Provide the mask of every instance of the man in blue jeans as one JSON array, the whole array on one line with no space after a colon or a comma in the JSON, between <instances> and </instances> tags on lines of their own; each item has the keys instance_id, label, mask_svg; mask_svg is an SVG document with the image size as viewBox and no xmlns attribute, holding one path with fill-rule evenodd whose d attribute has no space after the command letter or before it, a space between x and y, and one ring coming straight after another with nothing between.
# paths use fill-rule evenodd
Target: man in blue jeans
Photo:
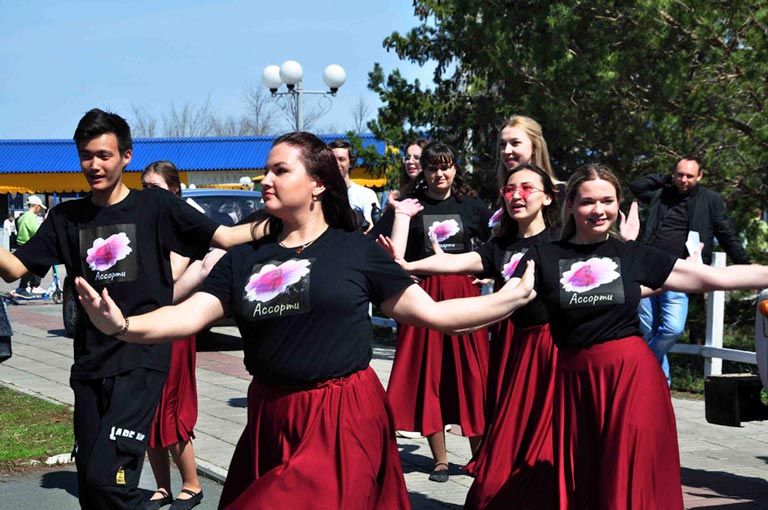
<instances>
[{"instance_id":1,"label":"man in blue jeans","mask_svg":"<svg viewBox=\"0 0 768 510\"><path fill-rule=\"evenodd\" d=\"M642 177L630 183L630 190L639 201L649 205L648 215L644 225L642 242L673 254L679 258L686 258L689 254L684 246L690 232L698 232L703 246L701 256L704 263L711 263L714 237L735 263L749 265L750 261L730 223L722 196L699 183L704 175L700 163L694 156L685 156L678 162L672 174L653 174ZM684 293L668 291L642 300L639 307L640 327L645 339L660 362L669 383L671 383L667 354L684 330L688 309L688 296Z\"/></svg>"}]
</instances>

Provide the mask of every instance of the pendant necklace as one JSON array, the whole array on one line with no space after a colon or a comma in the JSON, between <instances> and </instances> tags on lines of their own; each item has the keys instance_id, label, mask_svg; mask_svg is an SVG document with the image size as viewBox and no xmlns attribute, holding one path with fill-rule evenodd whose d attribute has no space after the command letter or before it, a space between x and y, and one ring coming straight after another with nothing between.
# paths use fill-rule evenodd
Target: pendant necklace
<instances>
[{"instance_id":1,"label":"pendant necklace","mask_svg":"<svg viewBox=\"0 0 768 510\"><path fill-rule=\"evenodd\" d=\"M303 244L296 247L288 247L283 244L283 242L278 242L279 246L285 249L294 250L296 254L300 254L308 247L312 244L318 239L326 232L324 231L315 238Z\"/></svg>"}]
</instances>

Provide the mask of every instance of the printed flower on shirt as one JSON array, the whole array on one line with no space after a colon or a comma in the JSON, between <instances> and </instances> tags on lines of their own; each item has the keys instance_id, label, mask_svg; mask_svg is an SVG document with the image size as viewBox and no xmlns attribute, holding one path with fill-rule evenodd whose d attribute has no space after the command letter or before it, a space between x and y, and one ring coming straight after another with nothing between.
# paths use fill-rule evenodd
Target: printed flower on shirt
<instances>
[{"instance_id":1,"label":"printed flower on shirt","mask_svg":"<svg viewBox=\"0 0 768 510\"><path fill-rule=\"evenodd\" d=\"M121 233L110 235L107 239L99 238L95 239L91 248L87 250L87 254L86 261L89 265L90 269L94 271L104 271L112 267L119 261L124 259L132 252L132 248L129 246L131 241L125 233Z\"/></svg>"},{"instance_id":2,"label":"printed flower on shirt","mask_svg":"<svg viewBox=\"0 0 768 510\"><path fill-rule=\"evenodd\" d=\"M309 266L311 265L310 260L289 260L277 266L270 264L265 264L258 273L251 276L245 287L246 297L249 301L258 301L264 303L269 301L285 291L290 286L297 283L310 272Z\"/></svg>"},{"instance_id":3,"label":"printed flower on shirt","mask_svg":"<svg viewBox=\"0 0 768 510\"><path fill-rule=\"evenodd\" d=\"M513 254L508 263L503 266L502 271L502 275L505 281L508 281L513 275L517 266L522 258L524 254L522 251L517 253Z\"/></svg>"},{"instance_id":4,"label":"printed flower on shirt","mask_svg":"<svg viewBox=\"0 0 768 510\"><path fill-rule=\"evenodd\" d=\"M498 208L500 209L496 210L490 218L488 222L488 224L489 228L493 228L497 226L500 222L502 216L504 212L503 208Z\"/></svg>"},{"instance_id":5,"label":"printed flower on shirt","mask_svg":"<svg viewBox=\"0 0 768 510\"><path fill-rule=\"evenodd\" d=\"M588 291L613 281L620 277L620 273L616 271L618 267L617 263L609 258L592 258L586 261L575 262L569 271L565 271L560 281L565 291L579 293Z\"/></svg>"},{"instance_id":6,"label":"printed flower on shirt","mask_svg":"<svg viewBox=\"0 0 768 510\"><path fill-rule=\"evenodd\" d=\"M457 221L453 219L449 219L447 220L434 222L429 228L428 233L429 239L435 239L439 242L443 242L459 232L460 229Z\"/></svg>"}]
</instances>

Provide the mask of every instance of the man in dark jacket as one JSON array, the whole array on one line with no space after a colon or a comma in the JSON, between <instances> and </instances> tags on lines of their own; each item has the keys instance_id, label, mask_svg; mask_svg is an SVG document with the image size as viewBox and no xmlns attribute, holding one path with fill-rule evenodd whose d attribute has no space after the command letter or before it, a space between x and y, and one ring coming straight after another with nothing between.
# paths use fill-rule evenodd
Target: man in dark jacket
<instances>
[{"instance_id":1,"label":"man in dark jacket","mask_svg":"<svg viewBox=\"0 0 768 510\"><path fill-rule=\"evenodd\" d=\"M697 232L703 245L701 256L704 263L711 263L714 237L735 263L747 265L750 261L730 223L722 196L699 183L703 175L699 162L693 156L686 156L678 162L672 174L655 174L642 177L632 182L629 187L636 198L649 206L642 242L673 254L679 258L686 258L689 254L685 246L689 232ZM642 299L639 307L640 325L645 339L661 363L668 381L671 382L666 354L675 343L684 330L688 309L688 296L684 293L668 291L649 298Z\"/></svg>"}]
</instances>

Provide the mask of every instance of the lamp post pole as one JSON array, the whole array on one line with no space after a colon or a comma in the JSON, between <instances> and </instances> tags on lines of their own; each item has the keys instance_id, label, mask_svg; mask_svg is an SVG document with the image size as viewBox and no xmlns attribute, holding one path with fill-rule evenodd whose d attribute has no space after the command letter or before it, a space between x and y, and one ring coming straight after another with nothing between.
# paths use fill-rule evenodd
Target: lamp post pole
<instances>
[{"instance_id":1,"label":"lamp post pole","mask_svg":"<svg viewBox=\"0 0 768 510\"><path fill-rule=\"evenodd\" d=\"M303 94L318 94L324 96L335 96L338 90L344 83L346 79L345 70L339 65L333 64L326 67L323 73L323 81L329 90L305 90L303 86L303 70L299 62L288 60L280 66L270 65L265 68L262 73L262 82L270 91L273 97L289 95L296 99L296 131L302 131L304 127ZM282 84L286 85L287 91L277 91Z\"/></svg>"}]
</instances>

